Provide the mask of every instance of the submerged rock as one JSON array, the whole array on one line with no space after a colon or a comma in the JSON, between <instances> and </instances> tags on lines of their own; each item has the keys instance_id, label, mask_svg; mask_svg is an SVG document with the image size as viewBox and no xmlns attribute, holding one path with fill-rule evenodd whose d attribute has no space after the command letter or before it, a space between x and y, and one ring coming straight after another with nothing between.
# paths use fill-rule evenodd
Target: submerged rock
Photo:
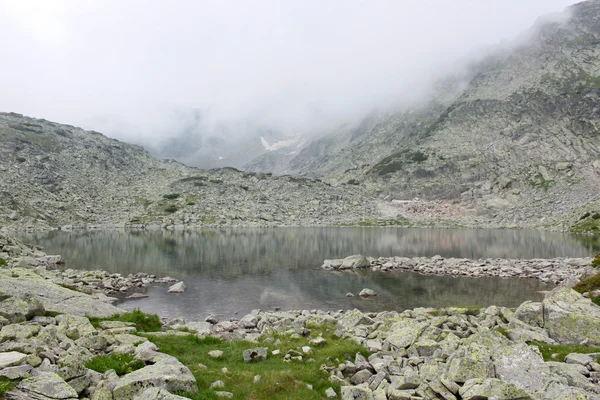
<instances>
[{"instance_id":1,"label":"submerged rock","mask_svg":"<svg viewBox=\"0 0 600 400\"><path fill-rule=\"evenodd\" d=\"M185 291L186 287L183 281L181 281L169 287L168 292L173 293L182 293Z\"/></svg>"}]
</instances>

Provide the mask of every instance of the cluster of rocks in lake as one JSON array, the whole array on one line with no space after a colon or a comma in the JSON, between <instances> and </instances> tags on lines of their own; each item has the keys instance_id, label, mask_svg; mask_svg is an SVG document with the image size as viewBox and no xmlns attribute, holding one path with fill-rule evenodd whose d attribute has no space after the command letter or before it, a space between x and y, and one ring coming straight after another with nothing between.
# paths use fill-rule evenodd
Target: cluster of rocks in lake
<instances>
[{"instance_id":1,"label":"cluster of rocks in lake","mask_svg":"<svg viewBox=\"0 0 600 400\"><path fill-rule=\"evenodd\" d=\"M501 277L536 278L543 282L558 284L594 273L591 266L592 258L566 258L517 260L507 259L486 259L476 260L468 259L446 258L441 256L427 257L382 257L376 258L359 255L353 255L342 259L324 260L323 269L333 271L349 271L368 268L374 271L392 271L396 270L417 272L428 275L445 275L475 277L483 277L488 276Z\"/></svg>"}]
</instances>

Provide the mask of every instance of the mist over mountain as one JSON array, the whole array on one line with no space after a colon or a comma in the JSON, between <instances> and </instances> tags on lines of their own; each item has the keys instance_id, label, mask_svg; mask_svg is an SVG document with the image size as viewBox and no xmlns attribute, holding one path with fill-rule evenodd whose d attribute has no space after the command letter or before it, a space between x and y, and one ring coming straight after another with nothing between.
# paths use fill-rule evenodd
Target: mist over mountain
<instances>
[{"instance_id":1,"label":"mist over mountain","mask_svg":"<svg viewBox=\"0 0 600 400\"><path fill-rule=\"evenodd\" d=\"M560 11L573 0L492 1L484 3L472 0L413 2L378 1L367 3L357 1L305 2L301 5L267 1L259 4L179 1L175 6L156 1L8 1L0 3L0 34L12 40L5 42L0 109L59 121L106 133L112 137L142 145L159 157L174 158L192 165L205 167L229 165L240 166L264 152L260 136L270 143L302 137L311 140L359 123L370 113L406 110L431 97L432 86L448 76L464 74L464 66L487 55L491 47L508 46L541 15Z\"/></svg>"}]
</instances>

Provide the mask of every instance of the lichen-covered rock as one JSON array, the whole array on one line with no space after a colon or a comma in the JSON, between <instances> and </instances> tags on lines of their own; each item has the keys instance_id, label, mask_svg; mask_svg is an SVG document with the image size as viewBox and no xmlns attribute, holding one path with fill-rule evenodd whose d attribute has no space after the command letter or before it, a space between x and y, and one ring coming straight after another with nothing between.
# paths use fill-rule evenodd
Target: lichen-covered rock
<instances>
[{"instance_id":1,"label":"lichen-covered rock","mask_svg":"<svg viewBox=\"0 0 600 400\"><path fill-rule=\"evenodd\" d=\"M463 386L459 390L459 394L463 400L496 399L526 400L531 399L529 394L511 383L502 381L503 380L492 378L486 379L472 379L465 382Z\"/></svg>"},{"instance_id":2,"label":"lichen-covered rock","mask_svg":"<svg viewBox=\"0 0 600 400\"><path fill-rule=\"evenodd\" d=\"M160 388L149 388L134 396L132 400L151 400L149 399L156 400L187 400L187 398L172 394L165 390Z\"/></svg>"},{"instance_id":3,"label":"lichen-covered rock","mask_svg":"<svg viewBox=\"0 0 600 400\"><path fill-rule=\"evenodd\" d=\"M538 302L526 301L517 308L515 314L515 318L531 326L538 327L543 327L542 303Z\"/></svg>"},{"instance_id":4,"label":"lichen-covered rock","mask_svg":"<svg viewBox=\"0 0 600 400\"><path fill-rule=\"evenodd\" d=\"M426 322L422 322L412 319L404 319L393 324L387 334L385 341L395 348L406 348L410 346L418 339L421 334L430 324Z\"/></svg>"},{"instance_id":5,"label":"lichen-covered rock","mask_svg":"<svg viewBox=\"0 0 600 400\"><path fill-rule=\"evenodd\" d=\"M73 400L78 399L78 394L72 387L57 375L51 372L47 372L24 380L14 389L7 394L7 399L12 400Z\"/></svg>"},{"instance_id":6,"label":"lichen-covered rock","mask_svg":"<svg viewBox=\"0 0 600 400\"><path fill-rule=\"evenodd\" d=\"M366 256L360 255L353 255L347 257L342 260L342 264L339 267L339 269L347 269L364 268L369 267L370 263Z\"/></svg>"},{"instance_id":7,"label":"lichen-covered rock","mask_svg":"<svg viewBox=\"0 0 600 400\"><path fill-rule=\"evenodd\" d=\"M544 392L537 395L536 399L545 400L558 400L556 399L565 400L600 400L600 396L593 393L588 392L580 388L576 387L568 386L554 383L548 386L544 391Z\"/></svg>"},{"instance_id":8,"label":"lichen-covered rock","mask_svg":"<svg viewBox=\"0 0 600 400\"><path fill-rule=\"evenodd\" d=\"M350 330L355 327L359 325L371 325L375 323L375 321L360 311L356 309L348 311L344 314L342 318L339 319L337 325L341 328L346 330Z\"/></svg>"},{"instance_id":9,"label":"lichen-covered rock","mask_svg":"<svg viewBox=\"0 0 600 400\"><path fill-rule=\"evenodd\" d=\"M16 293L0 302L0 316L4 317L11 323L23 322L35 316L40 316L45 314L44 306L41 301L30 292L23 291L20 293Z\"/></svg>"},{"instance_id":10,"label":"lichen-covered rock","mask_svg":"<svg viewBox=\"0 0 600 400\"><path fill-rule=\"evenodd\" d=\"M8 352L4 352L0 353L0 370L9 367L18 365L22 363L27 359L27 355L19 352L13 351Z\"/></svg>"},{"instance_id":11,"label":"lichen-covered rock","mask_svg":"<svg viewBox=\"0 0 600 400\"><path fill-rule=\"evenodd\" d=\"M190 370L185 366L173 358L169 358L157 362L157 363L132 372L121 377L117 382L113 390L113 394L114 400L129 400L147 388L155 387L164 389L170 392L185 392L194 393L198 391L196 381Z\"/></svg>"},{"instance_id":12,"label":"lichen-covered rock","mask_svg":"<svg viewBox=\"0 0 600 400\"><path fill-rule=\"evenodd\" d=\"M40 276L33 271L25 268L13 268L10 273L0 269L0 292L10 296L17 297L21 296L26 293L31 294L35 294L42 304L45 311L56 312L77 315L103 318L116 314L120 314L126 311L100 301L86 294L64 288ZM31 311L34 315L43 315L41 308L36 304Z\"/></svg>"},{"instance_id":13,"label":"lichen-covered rock","mask_svg":"<svg viewBox=\"0 0 600 400\"><path fill-rule=\"evenodd\" d=\"M543 301L544 317L544 327L550 337L561 344L578 344L585 342L590 345L600 346L600 308L574 290L567 288L558 288L548 293Z\"/></svg>"},{"instance_id":14,"label":"lichen-covered rock","mask_svg":"<svg viewBox=\"0 0 600 400\"><path fill-rule=\"evenodd\" d=\"M58 332L65 334L69 339L75 340L93 334L97 332L96 330L90 322L88 318L82 316L66 314L62 314L55 317L58 324Z\"/></svg>"},{"instance_id":15,"label":"lichen-covered rock","mask_svg":"<svg viewBox=\"0 0 600 400\"><path fill-rule=\"evenodd\" d=\"M462 383L472 379L476 379L495 378L494 366L491 358L492 354L490 349L477 343L470 343L468 346L460 347L456 352L452 354L448 360L448 367L447 374L450 379L455 382Z\"/></svg>"},{"instance_id":16,"label":"lichen-covered rock","mask_svg":"<svg viewBox=\"0 0 600 400\"><path fill-rule=\"evenodd\" d=\"M368 387L358 386L341 386L341 400L374 400L373 396L373 392Z\"/></svg>"},{"instance_id":17,"label":"lichen-covered rock","mask_svg":"<svg viewBox=\"0 0 600 400\"><path fill-rule=\"evenodd\" d=\"M512 383L521 389L531 393L542 391L551 380L551 373L549 368L540 354L524 343L520 342L506 346L506 345L496 348L493 354L493 363L496 377L506 382Z\"/></svg>"},{"instance_id":18,"label":"lichen-covered rock","mask_svg":"<svg viewBox=\"0 0 600 400\"><path fill-rule=\"evenodd\" d=\"M244 350L243 355L243 360L247 363L255 361L263 361L267 359L268 348L254 348L250 349Z\"/></svg>"}]
</instances>

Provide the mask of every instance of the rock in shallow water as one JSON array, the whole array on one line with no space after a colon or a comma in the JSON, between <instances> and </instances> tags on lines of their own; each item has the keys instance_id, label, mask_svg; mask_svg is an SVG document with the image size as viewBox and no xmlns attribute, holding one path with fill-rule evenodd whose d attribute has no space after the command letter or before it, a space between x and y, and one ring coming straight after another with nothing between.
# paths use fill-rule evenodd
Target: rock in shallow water
<instances>
[{"instance_id":1,"label":"rock in shallow water","mask_svg":"<svg viewBox=\"0 0 600 400\"><path fill-rule=\"evenodd\" d=\"M168 292L173 293L182 293L185 291L186 287L183 281L181 281L169 287Z\"/></svg>"}]
</instances>

